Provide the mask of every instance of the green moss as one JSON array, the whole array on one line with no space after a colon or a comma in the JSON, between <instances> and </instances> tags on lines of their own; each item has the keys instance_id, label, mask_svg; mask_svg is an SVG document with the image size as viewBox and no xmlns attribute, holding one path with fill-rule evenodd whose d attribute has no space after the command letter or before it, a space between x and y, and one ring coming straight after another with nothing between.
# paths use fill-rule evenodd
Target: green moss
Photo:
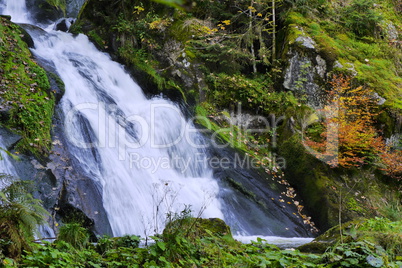
<instances>
[{"instance_id":1,"label":"green moss","mask_svg":"<svg viewBox=\"0 0 402 268\"><path fill-rule=\"evenodd\" d=\"M400 86L402 82L401 76L400 64L402 57L400 50L393 48L388 42L373 35L361 34L356 33L360 31L366 31L371 23L364 23L363 17L368 19L373 18L376 20L372 22L380 29L380 23L375 14L381 13L384 21L392 22L399 29L402 25L402 21L399 16L395 14L394 4L389 1L383 1L381 5L374 6L367 2L356 0L350 6L341 7L334 3L328 6L333 14L331 17L327 16L321 17L298 13L296 9L287 15L286 22L288 31L286 44L291 44L300 35L305 35L300 29L304 29L307 34L312 37L317 44L320 55L329 63L333 63L337 60L342 63L352 63L357 73L356 80L361 84L366 84L387 100L385 107L392 109L402 110L401 91ZM345 26L352 11L348 11L350 8L357 12L362 16L358 22L363 24L356 25L354 32ZM369 14L359 9L361 5L370 7L363 10L368 10L374 14ZM344 14L340 20L332 19L338 14ZM387 22L381 29L385 31ZM345 65L345 72L350 73ZM375 31L370 28L371 34Z\"/></svg>"},{"instance_id":2,"label":"green moss","mask_svg":"<svg viewBox=\"0 0 402 268\"><path fill-rule=\"evenodd\" d=\"M402 244L401 240L402 226L402 221L397 221L393 222L385 218L375 217L376 218L366 219L361 218L341 224L343 226L336 226L330 229L318 237L313 242L304 245L299 248L301 251L316 252L315 253L328 251L328 247L339 247L343 245L342 243L367 242L382 248L388 256L390 261L397 259L397 256L402 256Z\"/></svg>"},{"instance_id":3,"label":"green moss","mask_svg":"<svg viewBox=\"0 0 402 268\"><path fill-rule=\"evenodd\" d=\"M254 193L248 190L240 183L231 178L226 178L225 180L235 189L242 193L245 196L250 199L261 205L267 209L266 204L262 202L259 201Z\"/></svg>"},{"instance_id":4,"label":"green moss","mask_svg":"<svg viewBox=\"0 0 402 268\"><path fill-rule=\"evenodd\" d=\"M231 237L231 231L229 226L222 220L218 218L205 219L199 218L188 217L186 218L180 218L173 221L169 222L164 230L163 235L164 239L168 240L172 238L171 235L177 235L177 231L178 232L186 231L186 236L194 239L201 237L210 236L216 236L221 237L226 236Z\"/></svg>"},{"instance_id":5,"label":"green moss","mask_svg":"<svg viewBox=\"0 0 402 268\"><path fill-rule=\"evenodd\" d=\"M167 81L165 89L171 89L179 91L184 102L185 103L187 103L188 99L187 96L190 95L188 96L192 95L190 93L192 92L187 93L183 90L181 86L176 83L172 80L171 79Z\"/></svg>"},{"instance_id":6,"label":"green moss","mask_svg":"<svg viewBox=\"0 0 402 268\"><path fill-rule=\"evenodd\" d=\"M351 197L347 199L346 203L347 209L358 212L363 212L365 211L364 208L361 207L361 204L358 203L355 198Z\"/></svg>"},{"instance_id":7,"label":"green moss","mask_svg":"<svg viewBox=\"0 0 402 268\"><path fill-rule=\"evenodd\" d=\"M5 19L0 17L0 45L0 57L1 55L0 68L1 76L0 83L4 109L9 109L9 119L2 123L15 130L23 136L17 147L22 151L29 151L38 156L46 155L50 149L51 145L51 139L50 132L52 125L52 118L54 106L54 97L50 90L50 86L46 72L32 60L30 51L25 43L21 40L19 28Z\"/></svg>"},{"instance_id":8,"label":"green moss","mask_svg":"<svg viewBox=\"0 0 402 268\"><path fill-rule=\"evenodd\" d=\"M66 1L64 0L46 0L46 2L57 9L61 10L65 16L66 12Z\"/></svg>"},{"instance_id":9,"label":"green moss","mask_svg":"<svg viewBox=\"0 0 402 268\"><path fill-rule=\"evenodd\" d=\"M49 72L46 74L50 77L49 78L55 81L59 90L62 96L65 92L65 85L64 83L59 76L53 73Z\"/></svg>"},{"instance_id":10,"label":"green moss","mask_svg":"<svg viewBox=\"0 0 402 268\"><path fill-rule=\"evenodd\" d=\"M89 37L92 42L93 42L98 46L96 47L105 48L105 42L102 37L101 38L95 30L90 30L92 31L87 32L87 36Z\"/></svg>"}]
</instances>

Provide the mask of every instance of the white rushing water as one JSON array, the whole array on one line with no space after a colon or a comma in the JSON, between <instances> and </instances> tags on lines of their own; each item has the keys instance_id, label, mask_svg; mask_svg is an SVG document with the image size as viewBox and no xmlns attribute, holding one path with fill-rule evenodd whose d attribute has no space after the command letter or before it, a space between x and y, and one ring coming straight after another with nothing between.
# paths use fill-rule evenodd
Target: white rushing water
<instances>
[{"instance_id":1,"label":"white rushing water","mask_svg":"<svg viewBox=\"0 0 402 268\"><path fill-rule=\"evenodd\" d=\"M263 243L273 244L283 249L290 249L295 248L304 244L311 242L314 238L296 237L289 238L289 237L267 236L241 236L235 235L234 238L235 239L243 243L249 244L250 243L259 241L257 240L261 238Z\"/></svg>"},{"instance_id":2,"label":"white rushing water","mask_svg":"<svg viewBox=\"0 0 402 268\"><path fill-rule=\"evenodd\" d=\"M52 63L67 87L62 100L62 105L65 116L65 130L68 138L72 145L74 156L90 177L96 180L102 185L104 206L108 214L114 235L133 234L143 234L144 230L149 232L161 230L167 212L179 212L188 204L195 213L203 210L203 217L223 217L217 196L219 189L217 182L212 178L212 172L203 166L201 160L205 157L202 150L197 149L197 141L201 138L190 123L185 121L179 109L167 100L159 99L147 100L139 87L124 70L122 66L111 60L109 56L98 51L85 35L74 37L66 32L52 32L35 39L36 48L32 52Z\"/></svg>"},{"instance_id":3,"label":"white rushing water","mask_svg":"<svg viewBox=\"0 0 402 268\"><path fill-rule=\"evenodd\" d=\"M0 7L3 15L10 15L12 16L12 20L13 22L22 23L28 23L30 22L29 17L29 15L26 8L26 3L25 1L15 0L5 0Z\"/></svg>"},{"instance_id":4,"label":"white rushing water","mask_svg":"<svg viewBox=\"0 0 402 268\"><path fill-rule=\"evenodd\" d=\"M101 184L103 192L103 200L114 235L135 234L143 235L161 231L168 212L179 213L188 205L195 214L202 213L203 217L223 217L217 196L219 189L217 182L212 178L212 171L206 168L201 161L205 156L203 151L197 148L201 137L190 123L186 121L178 108L169 101L158 98L150 100L146 99L141 89L124 70L123 66L111 60L108 55L97 50L84 34L74 37L70 34L58 31L48 30L48 34L33 37L35 42L34 54L52 64L65 84L66 91L61 103L65 118L65 133L71 145L72 154L90 177ZM4 14L11 14L13 21L20 22L20 17L13 14L23 14L25 1L7 0Z\"/></svg>"},{"instance_id":5,"label":"white rushing water","mask_svg":"<svg viewBox=\"0 0 402 268\"><path fill-rule=\"evenodd\" d=\"M16 176L16 171L12 162L13 161L11 157L4 151L3 150L6 150L6 147L3 140L3 137L0 136L0 148L3 148L0 151L1 158L0 163L0 174L7 174L12 176ZM2 188L0 185L0 189Z\"/></svg>"},{"instance_id":6,"label":"white rushing water","mask_svg":"<svg viewBox=\"0 0 402 268\"><path fill-rule=\"evenodd\" d=\"M31 33L35 43L34 54L53 67L64 82L66 91L60 103L64 116L64 128L70 151L77 164L89 178L93 179L101 186L104 206L114 235L119 236L126 234L149 235L162 231L168 212L178 213L190 204L194 216L225 218L219 196L220 189L210 169L206 164L206 155L203 146L203 138L191 123L186 121L179 108L169 101L161 98L147 99L140 88L126 72L123 66L111 60L110 56L97 50L84 34L74 37L70 34L53 30L50 26L45 34L35 30ZM25 0L8 0L1 2L7 7L3 13L9 10L13 20L18 22L18 17L13 13L25 4ZM26 10L22 9L21 14L27 14ZM239 233L247 234L243 229Z\"/></svg>"}]
</instances>

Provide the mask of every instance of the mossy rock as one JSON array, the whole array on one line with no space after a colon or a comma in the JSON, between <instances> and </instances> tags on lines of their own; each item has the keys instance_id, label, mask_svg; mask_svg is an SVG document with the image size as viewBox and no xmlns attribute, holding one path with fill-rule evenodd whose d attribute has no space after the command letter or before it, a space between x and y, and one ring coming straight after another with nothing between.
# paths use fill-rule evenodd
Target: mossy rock
<instances>
[{"instance_id":1,"label":"mossy rock","mask_svg":"<svg viewBox=\"0 0 402 268\"><path fill-rule=\"evenodd\" d=\"M389 252L393 256L402 256L402 221L391 222L389 219L377 217L376 218L368 219L361 218L342 224L341 226L337 225L316 238L311 242L298 247L301 252L318 253L323 253L330 247L336 246L341 243L348 243L356 241L362 241L372 243L380 246Z\"/></svg>"},{"instance_id":2,"label":"mossy rock","mask_svg":"<svg viewBox=\"0 0 402 268\"><path fill-rule=\"evenodd\" d=\"M27 34L21 27L11 22L6 18L0 17L0 61L0 92L2 96L0 100L0 108L3 112L1 118L3 124L7 127L16 131L22 138L15 148L19 151L26 153L31 153L36 156L41 157L46 156L50 150L51 146L51 139L50 132L52 128L52 119L55 103L53 91L46 73L34 60L28 48L26 41L30 42Z\"/></svg>"},{"instance_id":3,"label":"mossy rock","mask_svg":"<svg viewBox=\"0 0 402 268\"><path fill-rule=\"evenodd\" d=\"M230 227L222 220L218 218L211 218L207 219L197 218L187 217L189 218L178 219L168 223L163 232L162 237L167 240L178 233L183 234L191 239L214 236L217 237L227 237L232 238Z\"/></svg>"},{"instance_id":4,"label":"mossy rock","mask_svg":"<svg viewBox=\"0 0 402 268\"><path fill-rule=\"evenodd\" d=\"M331 171L328 167L306 151L298 137L295 135L280 144L279 154L286 159L287 167L286 165L285 174L286 178L293 187L298 191L305 203L306 209L311 212L310 214L320 230L326 230L337 224L338 207L336 203L337 201L331 190L332 180Z\"/></svg>"},{"instance_id":5,"label":"mossy rock","mask_svg":"<svg viewBox=\"0 0 402 268\"><path fill-rule=\"evenodd\" d=\"M342 226L337 225L331 228L316 238L311 242L303 245L297 248L302 252L317 253L324 253L327 248L335 245L341 241L345 243L350 242L353 240L351 236L345 235L343 234L350 232L351 229L355 228L355 226L364 222L364 219L358 219L342 224ZM342 233L342 238L340 237Z\"/></svg>"}]
</instances>

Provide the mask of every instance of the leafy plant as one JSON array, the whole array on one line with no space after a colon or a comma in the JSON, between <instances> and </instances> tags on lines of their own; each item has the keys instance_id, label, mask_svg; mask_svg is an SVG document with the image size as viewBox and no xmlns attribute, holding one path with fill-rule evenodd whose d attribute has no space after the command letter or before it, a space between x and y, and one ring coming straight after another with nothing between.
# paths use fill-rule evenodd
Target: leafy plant
<instances>
[{"instance_id":1,"label":"leafy plant","mask_svg":"<svg viewBox=\"0 0 402 268\"><path fill-rule=\"evenodd\" d=\"M86 246L88 244L89 240L89 234L87 230L78 223L68 223L62 226L61 226L57 237L57 241L62 241L66 242L70 244L75 248L82 248Z\"/></svg>"},{"instance_id":2,"label":"leafy plant","mask_svg":"<svg viewBox=\"0 0 402 268\"><path fill-rule=\"evenodd\" d=\"M353 0L350 6L346 7L344 11L345 26L355 32L358 36L362 37L367 35L369 36L373 36L375 32L375 28L379 23L382 19L382 17L375 9L376 2L373 0Z\"/></svg>"},{"instance_id":3,"label":"leafy plant","mask_svg":"<svg viewBox=\"0 0 402 268\"><path fill-rule=\"evenodd\" d=\"M122 237L119 237L116 241L116 246L119 247L133 248L137 248L139 246L140 240L141 240L139 236L133 235L126 235Z\"/></svg>"},{"instance_id":4,"label":"leafy plant","mask_svg":"<svg viewBox=\"0 0 402 268\"><path fill-rule=\"evenodd\" d=\"M384 267L384 265L387 261L387 257L384 249L369 242L365 241L359 241L357 242L352 242L338 245L328 250L323 256L331 267Z\"/></svg>"},{"instance_id":5,"label":"leafy plant","mask_svg":"<svg viewBox=\"0 0 402 268\"><path fill-rule=\"evenodd\" d=\"M10 257L19 258L23 250L28 250L31 248L30 243L33 239L35 230L38 224L43 223L45 218L48 214L46 210L42 206L40 200L33 198L30 192L32 188L32 183L27 181L21 181L7 175L1 174L0 179L0 254Z\"/></svg>"}]
</instances>

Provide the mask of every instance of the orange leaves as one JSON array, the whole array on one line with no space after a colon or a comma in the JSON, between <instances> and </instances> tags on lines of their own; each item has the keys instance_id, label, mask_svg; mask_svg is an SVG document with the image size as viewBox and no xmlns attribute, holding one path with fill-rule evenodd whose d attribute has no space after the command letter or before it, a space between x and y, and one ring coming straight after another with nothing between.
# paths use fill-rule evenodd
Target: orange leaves
<instances>
[{"instance_id":1,"label":"orange leaves","mask_svg":"<svg viewBox=\"0 0 402 268\"><path fill-rule=\"evenodd\" d=\"M345 168L358 167L368 164L373 164L381 166L381 170L385 171L388 176L402 180L402 151L386 145L384 140L373 126L374 118L377 114L377 106L375 102L374 95L372 91L364 87L351 88L350 83L350 78L341 76L334 76L331 82L331 89L328 93L328 98L327 103L322 110L327 116L327 121L323 126L325 130L321 134L321 141L315 141L307 138L304 144L320 153L319 158L332 167L340 166Z\"/></svg>"},{"instance_id":2,"label":"orange leaves","mask_svg":"<svg viewBox=\"0 0 402 268\"><path fill-rule=\"evenodd\" d=\"M391 177L401 180L402 178L402 151L400 150L391 150L393 149L387 147L381 155L382 163L383 161L384 167L381 169L383 170Z\"/></svg>"},{"instance_id":3,"label":"orange leaves","mask_svg":"<svg viewBox=\"0 0 402 268\"><path fill-rule=\"evenodd\" d=\"M378 156L384 149L384 143L381 137L377 133L373 125L373 119L376 114L376 106L372 91L363 87L352 88L350 85L350 78L341 76L334 76L331 82L331 88L328 94L327 103L322 110L329 115L325 126L326 130L321 135L323 141L312 141L307 139L305 144L318 151L323 153L327 163L333 167L340 166L344 167L361 166L365 164L374 162Z\"/></svg>"}]
</instances>

